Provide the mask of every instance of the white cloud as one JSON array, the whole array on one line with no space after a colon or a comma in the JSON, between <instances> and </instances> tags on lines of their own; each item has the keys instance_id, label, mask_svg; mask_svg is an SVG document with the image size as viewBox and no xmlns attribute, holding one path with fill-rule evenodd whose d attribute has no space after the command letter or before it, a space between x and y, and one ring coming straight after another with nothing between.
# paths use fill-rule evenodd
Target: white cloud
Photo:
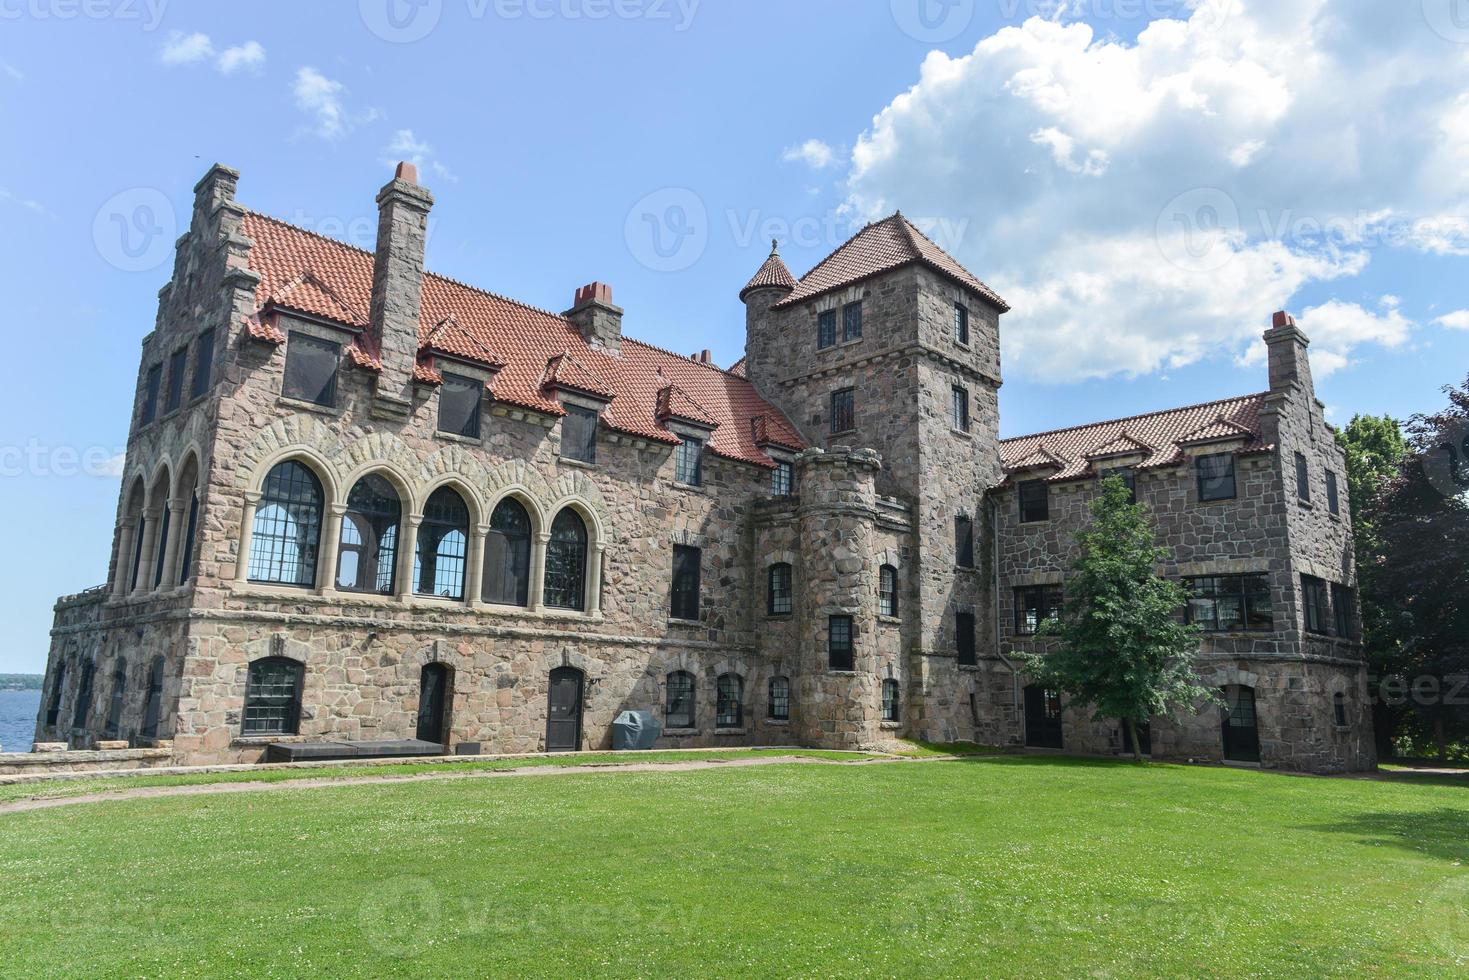
<instances>
[{"instance_id":1,"label":"white cloud","mask_svg":"<svg viewBox=\"0 0 1469 980\"><path fill-rule=\"evenodd\" d=\"M297 108L314 118L308 130L322 139L335 140L344 136L359 124L376 118L375 109L353 114L348 110L343 100L347 90L341 82L330 79L312 67L302 67L298 71L292 88Z\"/></svg>"},{"instance_id":2,"label":"white cloud","mask_svg":"<svg viewBox=\"0 0 1469 980\"><path fill-rule=\"evenodd\" d=\"M160 53L160 61L167 66L191 65L211 61L218 72L228 75L244 68L257 68L265 62L265 51L262 45L253 40L217 51L209 35L199 32L185 34L180 31L171 31Z\"/></svg>"},{"instance_id":3,"label":"white cloud","mask_svg":"<svg viewBox=\"0 0 1469 980\"><path fill-rule=\"evenodd\" d=\"M11 192L8 188L0 187L0 203L13 204L26 210L48 217L56 217L53 213L40 202L34 199L20 197Z\"/></svg>"},{"instance_id":4,"label":"white cloud","mask_svg":"<svg viewBox=\"0 0 1469 980\"><path fill-rule=\"evenodd\" d=\"M0 69L9 77L16 82L20 82L24 81L25 77L24 73L8 62L0 62Z\"/></svg>"},{"instance_id":5,"label":"white cloud","mask_svg":"<svg viewBox=\"0 0 1469 980\"><path fill-rule=\"evenodd\" d=\"M427 169L440 179L450 182L458 182L458 178L448 167L435 157L432 146L417 137L411 129L400 129L395 132L392 140L384 149L384 164L390 166L399 161L413 162L420 170Z\"/></svg>"},{"instance_id":6,"label":"white cloud","mask_svg":"<svg viewBox=\"0 0 1469 980\"><path fill-rule=\"evenodd\" d=\"M1221 18L1214 3L1200 4L1188 20L1156 20L1131 41L1101 36L1069 17L1033 19L983 38L968 55L928 54L914 86L894 97L855 141L845 207L861 220L895 210L970 223L955 255L1015 306L1002 326L1008 362L1029 376L1055 380L1158 371L1210 357L1261 358L1267 317L1307 285L1351 279L1386 247L1469 256L1469 50L1444 43L1407 6L1359 0L1240 0ZM1312 311L1325 337L1312 333L1319 375L1341 365L1363 344L1399 345L1413 326L1390 304L1372 312L1344 303Z\"/></svg>"},{"instance_id":7,"label":"white cloud","mask_svg":"<svg viewBox=\"0 0 1469 980\"><path fill-rule=\"evenodd\" d=\"M1432 322L1439 325L1452 329L1469 330L1469 309L1452 312L1437 318Z\"/></svg>"},{"instance_id":8,"label":"white cloud","mask_svg":"<svg viewBox=\"0 0 1469 980\"><path fill-rule=\"evenodd\" d=\"M93 475L117 478L121 478L125 472L126 466L126 453L122 452L107 458L99 467Z\"/></svg>"},{"instance_id":9,"label":"white cloud","mask_svg":"<svg viewBox=\"0 0 1469 980\"><path fill-rule=\"evenodd\" d=\"M1355 303L1349 303L1334 299L1303 311L1298 318L1299 325L1312 342L1311 358L1314 377L1324 377L1352 363L1351 355L1359 347L1369 343L1389 348L1399 347L1408 342L1414 324L1403 316L1391 301L1396 297L1386 296L1379 304L1385 312L1375 313Z\"/></svg>"},{"instance_id":10,"label":"white cloud","mask_svg":"<svg viewBox=\"0 0 1469 980\"><path fill-rule=\"evenodd\" d=\"M782 154L782 161L803 163L814 169L824 169L833 165L837 159L837 153L835 149L821 140L813 138L797 145L786 148Z\"/></svg>"}]
</instances>

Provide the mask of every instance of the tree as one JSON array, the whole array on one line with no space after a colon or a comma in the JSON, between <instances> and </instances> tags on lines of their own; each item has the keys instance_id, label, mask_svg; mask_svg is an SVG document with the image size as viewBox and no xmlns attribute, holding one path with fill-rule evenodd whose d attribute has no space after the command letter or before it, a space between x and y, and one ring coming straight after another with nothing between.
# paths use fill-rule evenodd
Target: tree
<instances>
[{"instance_id":1,"label":"tree","mask_svg":"<svg viewBox=\"0 0 1469 980\"><path fill-rule=\"evenodd\" d=\"M1092 522L1076 539L1080 549L1067 580L1064 608L1060 619L1042 628L1041 633L1059 639L1056 647L1044 653L1023 655L1026 667L1037 681L1095 708L1095 718L1117 718L1123 723L1134 759L1142 761L1136 728L1152 716L1174 717L1179 708L1191 709L1199 702L1220 703L1217 693L1201 684L1194 667L1199 631L1182 623L1177 615L1188 599L1182 586L1157 574L1154 567L1168 555L1157 543L1140 504L1130 503L1130 493L1120 478L1112 476L1103 480L1101 493L1091 506Z\"/></svg>"}]
</instances>

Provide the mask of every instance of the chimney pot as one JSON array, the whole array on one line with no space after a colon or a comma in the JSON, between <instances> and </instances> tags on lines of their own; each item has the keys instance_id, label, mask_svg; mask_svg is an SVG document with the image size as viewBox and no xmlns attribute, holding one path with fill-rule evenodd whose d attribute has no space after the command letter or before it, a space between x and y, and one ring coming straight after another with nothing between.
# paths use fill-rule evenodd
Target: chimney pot
<instances>
[{"instance_id":1,"label":"chimney pot","mask_svg":"<svg viewBox=\"0 0 1469 980\"><path fill-rule=\"evenodd\" d=\"M590 344L616 354L620 352L621 323L623 311L612 303L612 290L609 284L594 281L577 289L573 307L566 315L579 329Z\"/></svg>"},{"instance_id":2,"label":"chimney pot","mask_svg":"<svg viewBox=\"0 0 1469 980\"><path fill-rule=\"evenodd\" d=\"M403 161L397 164L395 175L395 179L403 180L413 184L418 184L418 177L416 165L413 162Z\"/></svg>"},{"instance_id":3,"label":"chimney pot","mask_svg":"<svg viewBox=\"0 0 1469 980\"><path fill-rule=\"evenodd\" d=\"M1295 325L1295 321L1292 315L1285 311L1278 311L1273 314L1272 323L1273 329L1281 329Z\"/></svg>"},{"instance_id":4,"label":"chimney pot","mask_svg":"<svg viewBox=\"0 0 1469 980\"><path fill-rule=\"evenodd\" d=\"M710 349L702 349L699 359L701 363L706 364L712 363L712 353Z\"/></svg>"}]
</instances>

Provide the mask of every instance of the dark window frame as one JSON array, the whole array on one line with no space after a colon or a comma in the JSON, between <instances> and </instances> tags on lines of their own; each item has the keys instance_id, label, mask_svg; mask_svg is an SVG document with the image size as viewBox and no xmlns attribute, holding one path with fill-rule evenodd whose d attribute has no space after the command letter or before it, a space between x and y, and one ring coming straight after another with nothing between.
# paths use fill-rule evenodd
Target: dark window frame
<instances>
[{"instance_id":1,"label":"dark window frame","mask_svg":"<svg viewBox=\"0 0 1469 980\"><path fill-rule=\"evenodd\" d=\"M767 616L784 616L792 614L794 605L793 586L793 566L789 563L781 562L770 565L767 574Z\"/></svg>"},{"instance_id":2,"label":"dark window frame","mask_svg":"<svg viewBox=\"0 0 1469 980\"><path fill-rule=\"evenodd\" d=\"M1334 693L1333 698L1333 716L1336 727L1341 728L1348 727L1349 723L1347 715L1347 708L1345 694L1339 691Z\"/></svg>"},{"instance_id":3,"label":"dark window frame","mask_svg":"<svg viewBox=\"0 0 1469 980\"><path fill-rule=\"evenodd\" d=\"M491 516L490 529L486 537L481 585L481 600L489 604L528 608L531 582L532 542L534 529L529 510L521 501L508 495L497 503Z\"/></svg>"},{"instance_id":4,"label":"dark window frame","mask_svg":"<svg viewBox=\"0 0 1469 980\"><path fill-rule=\"evenodd\" d=\"M670 618L695 622L701 619L700 601L702 549L695 546L675 544L672 549L672 569L670 595Z\"/></svg>"},{"instance_id":5,"label":"dark window frame","mask_svg":"<svg viewBox=\"0 0 1469 980\"><path fill-rule=\"evenodd\" d=\"M951 427L965 433L969 433L971 427L969 394L968 390L959 385L952 385L951 390L950 421Z\"/></svg>"},{"instance_id":6,"label":"dark window frame","mask_svg":"<svg viewBox=\"0 0 1469 980\"><path fill-rule=\"evenodd\" d=\"M1336 636L1343 639L1353 640L1357 639L1355 590L1346 585L1338 583L1330 583L1329 592L1333 622Z\"/></svg>"},{"instance_id":7,"label":"dark window frame","mask_svg":"<svg viewBox=\"0 0 1469 980\"><path fill-rule=\"evenodd\" d=\"M550 540L546 546L545 569L543 579L543 601L546 607L584 611L586 606L589 529L585 520L572 507L564 507L553 520Z\"/></svg>"},{"instance_id":8,"label":"dark window frame","mask_svg":"<svg viewBox=\"0 0 1469 980\"><path fill-rule=\"evenodd\" d=\"M955 612L955 639L956 661L959 666L978 666L976 639L977 635L976 618L973 612L961 610Z\"/></svg>"},{"instance_id":9,"label":"dark window frame","mask_svg":"<svg viewBox=\"0 0 1469 980\"><path fill-rule=\"evenodd\" d=\"M888 677L881 682L881 720L885 723L895 724L901 722L901 689L898 681Z\"/></svg>"},{"instance_id":10,"label":"dark window frame","mask_svg":"<svg viewBox=\"0 0 1469 980\"><path fill-rule=\"evenodd\" d=\"M718 676L716 680L716 716L715 725L716 729L738 729L744 726L743 706L744 680L738 673L729 672Z\"/></svg>"},{"instance_id":11,"label":"dark window frame","mask_svg":"<svg viewBox=\"0 0 1469 980\"><path fill-rule=\"evenodd\" d=\"M1196 488L1199 503L1207 503L1237 499L1238 491L1235 454L1231 452L1201 455L1195 459ZM1222 470L1212 473L1208 472L1209 468L1215 465L1224 465ZM1210 481L1218 481L1219 489L1209 489ZM1229 491L1223 492L1223 482L1227 478Z\"/></svg>"},{"instance_id":12,"label":"dark window frame","mask_svg":"<svg viewBox=\"0 0 1469 980\"><path fill-rule=\"evenodd\" d=\"M954 519L955 539L955 565L960 568L971 569L976 568L974 529L974 521L972 517L966 514L956 514Z\"/></svg>"},{"instance_id":13,"label":"dark window frame","mask_svg":"<svg viewBox=\"0 0 1469 980\"><path fill-rule=\"evenodd\" d=\"M1298 500L1307 503L1312 501L1309 472L1309 463L1304 453L1294 452Z\"/></svg>"},{"instance_id":14,"label":"dark window frame","mask_svg":"<svg viewBox=\"0 0 1469 980\"><path fill-rule=\"evenodd\" d=\"M702 463L705 441L698 437L682 435L680 444L675 447L675 469L674 480L676 484L692 487L702 486Z\"/></svg>"},{"instance_id":15,"label":"dark window frame","mask_svg":"<svg viewBox=\"0 0 1469 980\"><path fill-rule=\"evenodd\" d=\"M1017 496L1020 524L1047 522L1050 518L1049 509L1049 483L1043 479L1033 479L1017 482Z\"/></svg>"},{"instance_id":16,"label":"dark window frame","mask_svg":"<svg viewBox=\"0 0 1469 980\"><path fill-rule=\"evenodd\" d=\"M846 387L832 392L830 396L830 433L835 435L856 431L855 406L855 387Z\"/></svg>"},{"instance_id":17,"label":"dark window frame","mask_svg":"<svg viewBox=\"0 0 1469 980\"><path fill-rule=\"evenodd\" d=\"M197 399L207 393L213 382L213 365L215 354L216 331L213 327L200 333L195 342L193 362L194 366L191 384L191 399Z\"/></svg>"},{"instance_id":18,"label":"dark window frame","mask_svg":"<svg viewBox=\"0 0 1469 980\"><path fill-rule=\"evenodd\" d=\"M863 334L863 300L859 300L844 305L842 309L842 339L843 343L853 342L862 338Z\"/></svg>"},{"instance_id":19,"label":"dark window frame","mask_svg":"<svg viewBox=\"0 0 1469 980\"><path fill-rule=\"evenodd\" d=\"M158 418L158 399L161 392L163 366L161 362L149 367L145 375L143 396L139 417L139 428L152 424Z\"/></svg>"},{"instance_id":20,"label":"dark window frame","mask_svg":"<svg viewBox=\"0 0 1469 980\"><path fill-rule=\"evenodd\" d=\"M63 658L57 662L57 666L52 679L52 684L45 719L45 726L54 727L59 721L66 677L68 670L68 662Z\"/></svg>"},{"instance_id":21,"label":"dark window frame","mask_svg":"<svg viewBox=\"0 0 1469 980\"><path fill-rule=\"evenodd\" d=\"M819 311L817 318L817 350L823 350L835 346L837 342L837 309Z\"/></svg>"},{"instance_id":22,"label":"dark window frame","mask_svg":"<svg viewBox=\"0 0 1469 980\"><path fill-rule=\"evenodd\" d=\"M265 657L252 662L248 665L243 709L241 713L241 735L246 736L289 736L299 734L302 694L304 685L305 665L299 661L284 657Z\"/></svg>"},{"instance_id":23,"label":"dark window frame","mask_svg":"<svg viewBox=\"0 0 1469 980\"><path fill-rule=\"evenodd\" d=\"M794 464L788 460L775 460L775 465L772 471L771 492L773 496L780 497L793 496L795 483Z\"/></svg>"},{"instance_id":24,"label":"dark window frame","mask_svg":"<svg viewBox=\"0 0 1469 980\"><path fill-rule=\"evenodd\" d=\"M1046 585L1024 586L1014 588L1014 628L1017 636L1035 636L1043 624L1058 619L1064 608L1064 586L1052 584ZM1033 623L1030 613L1035 612Z\"/></svg>"},{"instance_id":25,"label":"dark window frame","mask_svg":"<svg viewBox=\"0 0 1469 980\"><path fill-rule=\"evenodd\" d=\"M73 708L72 729L85 729L91 709L95 679L95 661L88 659L82 662L77 691Z\"/></svg>"},{"instance_id":26,"label":"dark window frame","mask_svg":"<svg viewBox=\"0 0 1469 980\"><path fill-rule=\"evenodd\" d=\"M326 509L325 491L319 477L312 468L300 459L293 458L277 463L266 477L252 527L247 572L248 580L253 583L312 589L316 584ZM280 509L280 516L267 516L272 507ZM297 530L293 539L286 532L293 527Z\"/></svg>"},{"instance_id":27,"label":"dark window frame","mask_svg":"<svg viewBox=\"0 0 1469 980\"><path fill-rule=\"evenodd\" d=\"M790 717L790 699L791 691L789 678L784 675L776 675L769 680L768 687L767 715L770 720L777 721L788 721Z\"/></svg>"},{"instance_id":28,"label":"dark window frame","mask_svg":"<svg viewBox=\"0 0 1469 980\"><path fill-rule=\"evenodd\" d=\"M299 331L291 331L288 336L285 366L282 381L282 398L335 409L338 390L338 380L341 369L342 344ZM330 353L333 366L329 378L312 380L312 376L305 375L307 360L311 351L323 355L323 365Z\"/></svg>"},{"instance_id":29,"label":"dark window frame","mask_svg":"<svg viewBox=\"0 0 1469 980\"><path fill-rule=\"evenodd\" d=\"M828 648L828 670L833 671L850 672L855 669L855 642L853 617L849 615L829 615L828 620L827 642Z\"/></svg>"},{"instance_id":30,"label":"dark window frame","mask_svg":"<svg viewBox=\"0 0 1469 980\"><path fill-rule=\"evenodd\" d=\"M108 710L104 721L103 734L105 738L115 739L120 737L122 716L125 706L127 679L126 664L120 660L115 666L112 676L112 685L109 693Z\"/></svg>"},{"instance_id":31,"label":"dark window frame","mask_svg":"<svg viewBox=\"0 0 1469 980\"><path fill-rule=\"evenodd\" d=\"M1300 577L1301 587L1302 620L1304 631L1316 635L1329 636L1332 619L1326 580L1303 573Z\"/></svg>"},{"instance_id":32,"label":"dark window frame","mask_svg":"<svg viewBox=\"0 0 1469 980\"><path fill-rule=\"evenodd\" d=\"M481 379L442 371L443 382L439 387L439 407L436 427L438 433L469 439L478 440L481 436L481 424L485 399L485 385Z\"/></svg>"},{"instance_id":33,"label":"dark window frame","mask_svg":"<svg viewBox=\"0 0 1469 980\"><path fill-rule=\"evenodd\" d=\"M178 411L182 405L189 359L189 349L186 345L174 351L169 357L169 375L165 401L164 414L166 416Z\"/></svg>"},{"instance_id":34,"label":"dark window frame","mask_svg":"<svg viewBox=\"0 0 1469 980\"><path fill-rule=\"evenodd\" d=\"M665 727L669 729L694 729L697 723L697 684L695 676L689 671L677 670L669 673L665 680L664 719Z\"/></svg>"},{"instance_id":35,"label":"dark window frame","mask_svg":"<svg viewBox=\"0 0 1469 980\"><path fill-rule=\"evenodd\" d=\"M957 344L968 347L970 343L970 311L964 303L956 300L955 305L954 332L954 339Z\"/></svg>"},{"instance_id":36,"label":"dark window frame","mask_svg":"<svg viewBox=\"0 0 1469 980\"><path fill-rule=\"evenodd\" d=\"M601 412L595 409L569 404L561 406L565 412L561 424L560 456L590 465L595 465L597 461L597 434Z\"/></svg>"},{"instance_id":37,"label":"dark window frame","mask_svg":"<svg viewBox=\"0 0 1469 980\"><path fill-rule=\"evenodd\" d=\"M1185 622L1209 633L1268 632L1274 629L1273 606L1273 590L1269 575L1264 572L1184 577L1183 584L1190 596L1185 604ZM1225 616L1221 612L1233 608L1237 615ZM1210 615L1201 615L1206 608L1212 611Z\"/></svg>"},{"instance_id":38,"label":"dark window frame","mask_svg":"<svg viewBox=\"0 0 1469 980\"><path fill-rule=\"evenodd\" d=\"M894 618L898 618L900 606L898 595L898 575L897 568L890 564L884 564L879 567L878 592L878 609L879 615Z\"/></svg>"},{"instance_id":39,"label":"dark window frame","mask_svg":"<svg viewBox=\"0 0 1469 980\"><path fill-rule=\"evenodd\" d=\"M443 485L434 490L423 507L424 516L419 526L415 548L412 584L415 596L461 602L466 598L469 557L468 552L473 520L470 506L464 495L455 486Z\"/></svg>"},{"instance_id":40,"label":"dark window frame","mask_svg":"<svg viewBox=\"0 0 1469 980\"><path fill-rule=\"evenodd\" d=\"M1328 509L1330 515L1340 516L1340 497L1338 480L1335 471L1328 469L1325 473L1325 480Z\"/></svg>"},{"instance_id":41,"label":"dark window frame","mask_svg":"<svg viewBox=\"0 0 1469 980\"><path fill-rule=\"evenodd\" d=\"M342 517L334 582L338 590L351 593L390 596L396 593L396 569L399 557L398 543L401 537L403 511L402 498L394 484L379 472L367 473L355 483L349 492L346 511ZM343 575L344 559L349 555L355 555L354 575L349 583Z\"/></svg>"}]
</instances>

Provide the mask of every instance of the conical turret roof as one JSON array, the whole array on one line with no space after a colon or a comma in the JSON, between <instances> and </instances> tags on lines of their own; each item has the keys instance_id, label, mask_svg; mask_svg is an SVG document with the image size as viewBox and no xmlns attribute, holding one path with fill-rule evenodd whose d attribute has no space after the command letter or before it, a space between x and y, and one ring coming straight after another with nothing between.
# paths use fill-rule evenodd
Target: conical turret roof
<instances>
[{"instance_id":1,"label":"conical turret roof","mask_svg":"<svg viewBox=\"0 0 1469 980\"><path fill-rule=\"evenodd\" d=\"M778 250L778 241L773 241L771 254L745 287L740 291L739 298L743 302L748 294L754 290L770 288L780 289L788 294L797 287L797 281L780 256Z\"/></svg>"}]
</instances>

